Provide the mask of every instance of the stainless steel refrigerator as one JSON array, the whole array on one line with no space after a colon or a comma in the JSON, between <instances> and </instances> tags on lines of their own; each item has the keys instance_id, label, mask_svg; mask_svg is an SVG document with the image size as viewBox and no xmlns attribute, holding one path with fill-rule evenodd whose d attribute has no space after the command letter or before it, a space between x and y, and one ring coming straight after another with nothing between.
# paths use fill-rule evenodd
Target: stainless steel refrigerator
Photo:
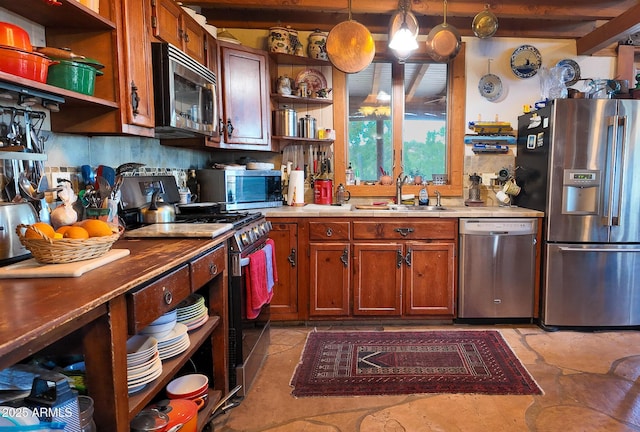
<instances>
[{"instance_id":1,"label":"stainless steel refrigerator","mask_svg":"<svg viewBox=\"0 0 640 432\"><path fill-rule=\"evenodd\" d=\"M576 327L624 327L640 325L640 101L625 99L561 99L540 110L519 117L516 165L516 181L523 189L515 199L515 205L545 211L544 229L541 325L547 328Z\"/></svg>"}]
</instances>

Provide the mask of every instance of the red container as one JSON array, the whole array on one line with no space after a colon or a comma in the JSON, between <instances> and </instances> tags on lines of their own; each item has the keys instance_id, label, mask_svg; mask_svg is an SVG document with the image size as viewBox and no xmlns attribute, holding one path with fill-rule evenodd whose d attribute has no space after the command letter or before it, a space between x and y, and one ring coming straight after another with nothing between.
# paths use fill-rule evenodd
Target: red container
<instances>
[{"instance_id":1,"label":"red container","mask_svg":"<svg viewBox=\"0 0 640 432\"><path fill-rule=\"evenodd\" d=\"M0 45L19 49L30 52L33 48L30 42L29 34L22 28L14 24L6 22L0 22Z\"/></svg>"},{"instance_id":2,"label":"red container","mask_svg":"<svg viewBox=\"0 0 640 432\"><path fill-rule=\"evenodd\" d=\"M316 179L314 182L314 204L320 204L331 205L333 201L333 191L332 180L326 179Z\"/></svg>"},{"instance_id":3,"label":"red container","mask_svg":"<svg viewBox=\"0 0 640 432\"><path fill-rule=\"evenodd\" d=\"M0 71L42 83L46 83L49 65L57 63L51 60L47 57L38 53L28 52L17 49L5 47L0 47Z\"/></svg>"}]
</instances>

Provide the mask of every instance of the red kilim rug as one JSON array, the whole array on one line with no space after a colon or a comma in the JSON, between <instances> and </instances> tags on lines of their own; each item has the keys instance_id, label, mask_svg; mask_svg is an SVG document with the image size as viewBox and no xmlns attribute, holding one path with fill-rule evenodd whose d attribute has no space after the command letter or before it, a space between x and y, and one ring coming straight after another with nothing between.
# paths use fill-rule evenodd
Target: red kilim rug
<instances>
[{"instance_id":1,"label":"red kilim rug","mask_svg":"<svg viewBox=\"0 0 640 432\"><path fill-rule=\"evenodd\" d=\"M301 359L291 380L292 394L299 397L311 396L395 395L423 393L468 393L502 395L523 395L542 394L541 390L498 331L408 331L310 332Z\"/></svg>"}]
</instances>

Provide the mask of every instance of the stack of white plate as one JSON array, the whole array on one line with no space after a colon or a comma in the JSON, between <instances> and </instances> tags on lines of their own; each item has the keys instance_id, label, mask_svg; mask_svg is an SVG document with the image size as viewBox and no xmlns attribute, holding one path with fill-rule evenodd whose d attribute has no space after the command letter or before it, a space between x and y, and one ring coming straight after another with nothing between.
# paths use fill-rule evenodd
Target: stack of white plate
<instances>
[{"instance_id":1,"label":"stack of white plate","mask_svg":"<svg viewBox=\"0 0 640 432\"><path fill-rule=\"evenodd\" d=\"M141 390L150 382L154 380L162 374L162 363L159 355L158 340L154 337L146 335L136 335L127 340L127 368L128 390L129 394L135 393Z\"/></svg>"},{"instance_id":2,"label":"stack of white plate","mask_svg":"<svg viewBox=\"0 0 640 432\"><path fill-rule=\"evenodd\" d=\"M177 319L178 323L184 324L189 331L196 329L205 324L209 318L208 314L208 310L206 306L204 297L198 294L191 294L188 298L181 302L177 307Z\"/></svg>"},{"instance_id":3,"label":"stack of white plate","mask_svg":"<svg viewBox=\"0 0 640 432\"><path fill-rule=\"evenodd\" d=\"M163 360L171 358L185 351L190 345L190 339L188 334L186 325L179 323L177 323L169 334L158 340L158 345L159 357Z\"/></svg>"}]
</instances>

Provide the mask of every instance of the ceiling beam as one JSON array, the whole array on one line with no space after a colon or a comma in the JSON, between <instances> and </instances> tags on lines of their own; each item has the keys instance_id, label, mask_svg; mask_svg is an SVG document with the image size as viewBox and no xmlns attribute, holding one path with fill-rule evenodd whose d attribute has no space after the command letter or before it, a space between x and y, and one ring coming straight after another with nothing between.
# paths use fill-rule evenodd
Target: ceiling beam
<instances>
[{"instance_id":1,"label":"ceiling beam","mask_svg":"<svg viewBox=\"0 0 640 432\"><path fill-rule=\"evenodd\" d=\"M640 2L622 14L604 24L585 36L576 40L577 52L578 55L590 55L620 40L622 35L629 35L640 32Z\"/></svg>"}]
</instances>

